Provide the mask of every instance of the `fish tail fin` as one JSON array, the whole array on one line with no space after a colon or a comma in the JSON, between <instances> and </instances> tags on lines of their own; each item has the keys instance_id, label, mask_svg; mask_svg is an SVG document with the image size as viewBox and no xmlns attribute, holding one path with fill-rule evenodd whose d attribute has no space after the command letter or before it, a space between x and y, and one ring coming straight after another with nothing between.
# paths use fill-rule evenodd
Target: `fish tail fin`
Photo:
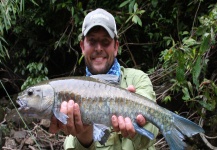
<instances>
[{"instance_id":1,"label":"fish tail fin","mask_svg":"<svg viewBox=\"0 0 217 150\"><path fill-rule=\"evenodd\" d=\"M183 140L185 139L185 136L190 137L198 133L204 133L204 130L199 126L193 122L187 119L173 113L174 118L174 122L173 126L172 126L170 131L165 132L165 134L163 131L163 134L167 142L170 147L171 150L183 150L185 149L187 145L186 144Z\"/></svg>"}]
</instances>

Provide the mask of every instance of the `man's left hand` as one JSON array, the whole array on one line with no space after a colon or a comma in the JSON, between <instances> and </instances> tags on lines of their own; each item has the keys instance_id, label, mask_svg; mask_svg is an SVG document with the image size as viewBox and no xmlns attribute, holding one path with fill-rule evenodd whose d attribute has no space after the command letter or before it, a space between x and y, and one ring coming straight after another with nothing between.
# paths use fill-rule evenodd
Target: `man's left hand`
<instances>
[{"instance_id":1,"label":"man's left hand","mask_svg":"<svg viewBox=\"0 0 217 150\"><path fill-rule=\"evenodd\" d=\"M136 134L136 132L132 123L131 119L129 117L123 118L122 116L116 117L118 116L113 115L111 121L112 119L112 125L115 132L119 132L120 131L123 137L129 138L132 139ZM144 126L146 122L145 118L141 115L138 115L136 118L136 120L139 126ZM131 86L128 86L127 90L129 90L131 92L135 92L136 90L134 86L133 85L129 85Z\"/></svg>"}]
</instances>

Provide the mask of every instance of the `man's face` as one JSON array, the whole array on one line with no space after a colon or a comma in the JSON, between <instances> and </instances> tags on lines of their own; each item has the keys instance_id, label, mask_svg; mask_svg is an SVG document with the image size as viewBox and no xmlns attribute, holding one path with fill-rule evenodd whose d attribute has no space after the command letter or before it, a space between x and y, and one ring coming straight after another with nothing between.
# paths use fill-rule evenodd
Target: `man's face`
<instances>
[{"instance_id":1,"label":"man's face","mask_svg":"<svg viewBox=\"0 0 217 150\"><path fill-rule=\"evenodd\" d=\"M93 28L92 28L85 37L80 43L80 46L82 50L82 54L84 55L86 65L91 73L94 75L97 74L106 74L109 70L113 64L114 60L117 55L118 48L119 44L118 41L111 38L108 33L104 28L98 26Z\"/></svg>"}]
</instances>

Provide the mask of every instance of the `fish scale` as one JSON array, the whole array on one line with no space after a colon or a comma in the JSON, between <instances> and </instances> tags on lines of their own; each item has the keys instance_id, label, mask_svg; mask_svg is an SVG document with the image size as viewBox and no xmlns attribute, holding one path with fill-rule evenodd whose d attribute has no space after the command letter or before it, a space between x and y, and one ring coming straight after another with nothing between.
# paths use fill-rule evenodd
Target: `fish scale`
<instances>
[{"instance_id":1,"label":"fish scale","mask_svg":"<svg viewBox=\"0 0 217 150\"><path fill-rule=\"evenodd\" d=\"M62 101L72 99L79 104L82 120L84 124L93 124L94 128L94 140L104 144L109 136L107 130L111 125L111 116L114 115L128 117L134 120L138 114L142 114L147 120L159 128L169 145L171 150L184 150L186 146L185 142L183 140L185 136L190 137L198 133L204 133L203 129L194 123L158 105L147 98L135 93L132 93L127 90L115 85L89 77L75 77L71 78L66 78L56 79L44 82L29 88L19 94L17 102L20 106L19 110L25 115L26 114L34 113L32 116L39 118L49 118L53 115L63 123L66 124L68 116L60 112L60 105ZM147 131L133 122L135 130L140 134L146 136L151 139L153 138L153 134ZM47 105L49 100L49 104L53 103L53 107ZM44 111L40 109L44 107Z\"/></svg>"}]
</instances>

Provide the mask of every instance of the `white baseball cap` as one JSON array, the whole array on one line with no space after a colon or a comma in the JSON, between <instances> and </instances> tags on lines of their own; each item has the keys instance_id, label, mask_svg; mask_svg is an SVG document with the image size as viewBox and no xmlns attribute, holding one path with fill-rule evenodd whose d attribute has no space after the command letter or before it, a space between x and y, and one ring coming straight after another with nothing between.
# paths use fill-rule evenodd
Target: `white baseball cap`
<instances>
[{"instance_id":1,"label":"white baseball cap","mask_svg":"<svg viewBox=\"0 0 217 150\"><path fill-rule=\"evenodd\" d=\"M100 8L97 9L88 13L84 19L84 21L82 27L82 32L83 36L87 36L86 35L90 29L96 26L101 26L106 29L106 30L109 34L111 38L117 37L117 33L116 24L115 20L112 14L111 14L105 10Z\"/></svg>"}]
</instances>

